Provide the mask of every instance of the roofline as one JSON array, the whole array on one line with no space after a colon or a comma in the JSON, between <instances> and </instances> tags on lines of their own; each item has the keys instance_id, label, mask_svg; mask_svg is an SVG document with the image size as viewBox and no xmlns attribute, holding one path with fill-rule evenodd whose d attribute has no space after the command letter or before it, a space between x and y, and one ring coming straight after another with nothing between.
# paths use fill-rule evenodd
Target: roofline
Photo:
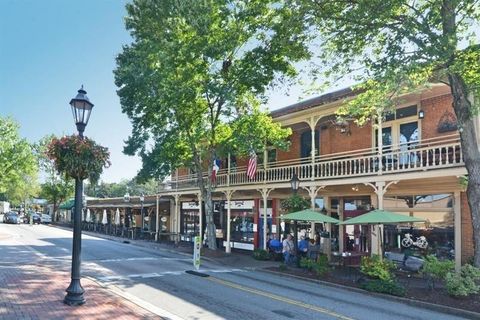
<instances>
[{"instance_id":1,"label":"roofline","mask_svg":"<svg viewBox=\"0 0 480 320\"><path fill-rule=\"evenodd\" d=\"M328 93L306 100L269 112L272 118L277 118L289 114L327 104L340 100L355 96L363 91L360 89L352 89L351 87L347 87L339 90Z\"/></svg>"}]
</instances>

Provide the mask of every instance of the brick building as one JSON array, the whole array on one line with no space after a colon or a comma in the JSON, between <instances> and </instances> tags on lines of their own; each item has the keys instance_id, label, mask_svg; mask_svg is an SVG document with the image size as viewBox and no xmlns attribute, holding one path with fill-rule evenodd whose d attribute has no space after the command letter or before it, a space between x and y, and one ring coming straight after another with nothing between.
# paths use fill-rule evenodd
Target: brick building
<instances>
[{"instance_id":1,"label":"brick building","mask_svg":"<svg viewBox=\"0 0 480 320\"><path fill-rule=\"evenodd\" d=\"M473 256L473 238L472 223L466 196L459 182L459 177L466 174L449 89L446 85L433 85L427 89L400 97L396 111L386 115L380 132L370 123L360 128L352 122L336 123L334 114L337 108L356 95L351 89L344 89L273 111L271 116L283 126L292 128L290 149L286 151L270 149L259 155L258 169L254 180L246 176L246 159L237 159L232 155L223 162L217 177L217 186L213 194L218 243L229 251L231 247L249 250L264 246L267 234L279 238L289 229L288 222L281 219L280 201L291 195L290 180L295 172L301 181L299 194L310 200L312 208L343 220L362 214L375 207L422 218L425 222L408 225L383 226L383 242L386 250L406 250L400 243L408 232L414 237L426 236L431 252L455 259L458 265ZM189 173L188 168L181 168L174 173L171 180L160 189L157 197L163 201L170 201L168 232L179 234L182 240L189 241L206 228L201 196L195 182L196 176ZM346 226L303 224L300 229L302 234L309 235L317 232L331 237L326 246L336 251L376 252L376 233L368 226ZM229 236L231 241L229 246L226 240Z\"/></svg>"}]
</instances>

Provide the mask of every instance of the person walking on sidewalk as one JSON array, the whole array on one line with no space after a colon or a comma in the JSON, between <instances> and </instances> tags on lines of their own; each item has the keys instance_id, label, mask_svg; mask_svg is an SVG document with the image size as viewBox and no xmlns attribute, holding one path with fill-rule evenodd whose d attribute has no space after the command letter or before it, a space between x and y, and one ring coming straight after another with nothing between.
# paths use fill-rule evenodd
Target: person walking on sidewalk
<instances>
[{"instance_id":1,"label":"person walking on sidewalk","mask_svg":"<svg viewBox=\"0 0 480 320\"><path fill-rule=\"evenodd\" d=\"M288 264L293 263L294 255L294 245L291 234L289 234L288 233L287 238L284 239L282 244L283 246L282 251L284 259L285 264Z\"/></svg>"}]
</instances>

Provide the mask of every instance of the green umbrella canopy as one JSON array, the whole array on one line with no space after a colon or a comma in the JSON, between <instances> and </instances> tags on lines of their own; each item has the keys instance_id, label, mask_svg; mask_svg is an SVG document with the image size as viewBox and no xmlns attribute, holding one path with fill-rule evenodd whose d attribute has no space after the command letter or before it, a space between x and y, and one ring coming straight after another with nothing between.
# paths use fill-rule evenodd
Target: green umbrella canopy
<instances>
[{"instance_id":1,"label":"green umbrella canopy","mask_svg":"<svg viewBox=\"0 0 480 320\"><path fill-rule=\"evenodd\" d=\"M316 211L307 209L308 210L304 210L295 212L281 216L280 219L288 220L305 221L313 222L326 223L339 223L339 220L323 214Z\"/></svg>"},{"instance_id":2,"label":"green umbrella canopy","mask_svg":"<svg viewBox=\"0 0 480 320\"><path fill-rule=\"evenodd\" d=\"M395 213L389 211L381 210L377 209L353 218L341 222L338 224L347 225L352 225L375 224L393 224L407 222L424 222L425 220L423 219Z\"/></svg>"},{"instance_id":3,"label":"green umbrella canopy","mask_svg":"<svg viewBox=\"0 0 480 320\"><path fill-rule=\"evenodd\" d=\"M67 210L72 208L73 206L74 208L75 203L74 199L70 199L66 201L61 204L60 203L59 209L67 209Z\"/></svg>"}]
</instances>

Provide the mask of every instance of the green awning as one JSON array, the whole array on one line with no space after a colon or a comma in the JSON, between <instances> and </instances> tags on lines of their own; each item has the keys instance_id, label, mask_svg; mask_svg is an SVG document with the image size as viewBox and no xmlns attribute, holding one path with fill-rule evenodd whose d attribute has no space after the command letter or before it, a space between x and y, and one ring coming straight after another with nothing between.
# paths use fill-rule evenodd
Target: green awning
<instances>
[{"instance_id":1,"label":"green awning","mask_svg":"<svg viewBox=\"0 0 480 320\"><path fill-rule=\"evenodd\" d=\"M281 216L280 219L289 220L304 221L324 223L339 223L339 220L336 219L313 210L307 209L308 210L304 210L295 212Z\"/></svg>"},{"instance_id":2,"label":"green awning","mask_svg":"<svg viewBox=\"0 0 480 320\"><path fill-rule=\"evenodd\" d=\"M61 204L60 203L59 209L69 210L74 207L75 203L74 199L70 199L66 201Z\"/></svg>"},{"instance_id":3,"label":"green awning","mask_svg":"<svg viewBox=\"0 0 480 320\"><path fill-rule=\"evenodd\" d=\"M340 222L340 224L345 225L355 225L378 224L395 224L400 223L421 222L426 221L423 219L395 213L389 211L381 210L377 209L353 218Z\"/></svg>"}]
</instances>

